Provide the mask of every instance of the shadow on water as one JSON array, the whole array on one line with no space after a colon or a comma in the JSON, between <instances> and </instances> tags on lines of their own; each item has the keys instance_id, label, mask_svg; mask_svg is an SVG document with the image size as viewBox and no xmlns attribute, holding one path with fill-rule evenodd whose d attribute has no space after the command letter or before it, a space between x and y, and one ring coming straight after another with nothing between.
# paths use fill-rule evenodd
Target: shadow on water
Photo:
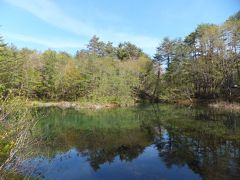
<instances>
[{"instance_id":1,"label":"shadow on water","mask_svg":"<svg viewBox=\"0 0 240 180\"><path fill-rule=\"evenodd\" d=\"M36 177L50 179L135 179L236 179L240 176L240 114L219 111L202 107L189 108L170 105L150 105L131 108L124 108L96 111L90 111L86 110L79 112L73 110L45 109L41 109L41 113L46 115L39 122L31 138L38 139L39 144L33 144L26 148L26 152L32 151L31 156L25 156L19 166L19 171L24 175L29 175Z\"/></svg>"}]
</instances>

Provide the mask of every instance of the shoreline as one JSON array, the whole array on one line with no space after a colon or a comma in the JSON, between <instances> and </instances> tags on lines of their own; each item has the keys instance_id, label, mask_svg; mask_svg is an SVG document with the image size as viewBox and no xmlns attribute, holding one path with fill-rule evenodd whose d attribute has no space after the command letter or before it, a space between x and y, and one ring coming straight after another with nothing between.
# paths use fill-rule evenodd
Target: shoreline
<instances>
[{"instance_id":1,"label":"shoreline","mask_svg":"<svg viewBox=\"0 0 240 180\"><path fill-rule=\"evenodd\" d=\"M72 108L76 110L85 109L97 110L104 109L109 109L121 107L119 104L109 103L101 103L81 102L71 102L65 101L53 102L33 101L29 101L28 105L31 107L57 107L61 109L65 109ZM239 111L240 113L240 103L236 103L236 102L231 103L226 101L215 101L217 102L211 101L206 102L208 101L202 103L206 104L206 105L211 108L234 111ZM191 102L187 101L176 101L175 103L171 103L169 104L188 105L192 105L197 104L200 102L194 101Z\"/></svg>"},{"instance_id":2,"label":"shoreline","mask_svg":"<svg viewBox=\"0 0 240 180\"><path fill-rule=\"evenodd\" d=\"M224 101L220 101L216 102L213 102L208 104L208 106L212 108L225 110L232 111L240 112L240 103L232 102L232 103Z\"/></svg>"},{"instance_id":3,"label":"shoreline","mask_svg":"<svg viewBox=\"0 0 240 180\"><path fill-rule=\"evenodd\" d=\"M236 102L230 102L222 100L216 100L208 99L210 100L196 99L192 99L192 101L188 100L176 100L175 102L176 104L189 106L194 105L203 105L208 107L211 108L230 111L240 112L240 103Z\"/></svg>"},{"instance_id":4,"label":"shoreline","mask_svg":"<svg viewBox=\"0 0 240 180\"><path fill-rule=\"evenodd\" d=\"M120 107L120 105L111 103L101 103L79 102L70 102L66 101L54 102L48 102L34 101L30 101L29 104L30 107L57 107L61 109L67 109L72 108L76 110L85 109L97 110L104 109L109 109L113 108Z\"/></svg>"}]
</instances>

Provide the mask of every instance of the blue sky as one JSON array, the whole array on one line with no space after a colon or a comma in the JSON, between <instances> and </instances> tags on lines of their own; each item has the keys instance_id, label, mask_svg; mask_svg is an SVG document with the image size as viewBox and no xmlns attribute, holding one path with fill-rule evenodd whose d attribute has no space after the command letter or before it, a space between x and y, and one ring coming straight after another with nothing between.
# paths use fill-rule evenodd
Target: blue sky
<instances>
[{"instance_id":1,"label":"blue sky","mask_svg":"<svg viewBox=\"0 0 240 180\"><path fill-rule=\"evenodd\" d=\"M116 44L120 42L127 41L135 43L150 55L154 54L156 47L162 39L166 36L173 38L186 36L195 29L198 24L205 23L210 23L221 24L230 16L240 10L240 0L113 0L20 0L0 0L0 34L4 36L5 41L13 44L20 48L25 47L34 49L43 50L50 48L58 50L65 50L73 54L77 49L85 48L90 38L95 34L105 41L110 41Z\"/></svg>"}]
</instances>

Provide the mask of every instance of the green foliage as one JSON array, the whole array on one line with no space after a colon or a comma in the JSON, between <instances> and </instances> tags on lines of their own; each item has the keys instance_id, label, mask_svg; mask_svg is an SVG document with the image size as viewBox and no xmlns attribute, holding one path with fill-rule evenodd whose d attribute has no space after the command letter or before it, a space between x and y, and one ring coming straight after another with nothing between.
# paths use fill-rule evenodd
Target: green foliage
<instances>
[{"instance_id":1,"label":"green foliage","mask_svg":"<svg viewBox=\"0 0 240 180\"><path fill-rule=\"evenodd\" d=\"M138 47L133 44L129 42L123 42L125 43L120 43L117 49L117 57L121 60L136 60L141 56L143 55L142 50L138 48Z\"/></svg>"},{"instance_id":2,"label":"green foliage","mask_svg":"<svg viewBox=\"0 0 240 180\"><path fill-rule=\"evenodd\" d=\"M167 65L166 72L161 76L162 83L160 89L160 98L164 100L174 101L180 99L187 99L192 100L192 98L222 98L230 100L238 100L240 96L239 84L240 74L239 64L240 60L240 22L238 18L238 13L225 22L223 25L206 24L202 24L197 27L195 31L189 34L184 41L178 40L170 40L169 38L165 38L158 48L155 57L155 61Z\"/></svg>"},{"instance_id":3,"label":"green foliage","mask_svg":"<svg viewBox=\"0 0 240 180\"><path fill-rule=\"evenodd\" d=\"M13 158L13 154L19 151L22 147L26 146L27 145L23 143L26 143L24 134L29 132L29 129L32 121L32 117L30 112L27 106L26 105L26 101L19 97L15 97L11 94L10 94L4 99L0 98L0 153L0 173L1 175L3 168L2 164L3 165L6 160L9 161Z\"/></svg>"},{"instance_id":4,"label":"green foliage","mask_svg":"<svg viewBox=\"0 0 240 180\"><path fill-rule=\"evenodd\" d=\"M9 93L35 100L56 101L84 101L110 103L116 103L122 105L127 105L146 100L156 102L160 100L168 101L175 101L179 99L189 99L190 101L194 98L224 98L230 100L240 100L240 29L239 12L230 18L222 25L206 24L199 25L194 32L190 33L184 40L164 38L162 42L158 47L153 61L135 45L129 42L120 43L116 48L110 41L106 43L100 40L97 36L93 36L86 48L78 51L74 57L65 52L57 52L49 49L42 53L24 48L20 50L14 47L7 46L0 37L0 95L6 98Z\"/></svg>"},{"instance_id":5,"label":"green foliage","mask_svg":"<svg viewBox=\"0 0 240 180\"><path fill-rule=\"evenodd\" d=\"M167 37L165 37L159 47L157 47L157 54L156 52L155 58L157 61L161 63L161 64L166 62L167 63L167 67L168 69L171 62L172 62L174 50L175 41L173 39L173 41L171 40Z\"/></svg>"},{"instance_id":6,"label":"green foliage","mask_svg":"<svg viewBox=\"0 0 240 180\"><path fill-rule=\"evenodd\" d=\"M42 53L24 48L20 50L8 47L3 43L1 43L4 51L0 57L1 70L0 73L0 90L2 95L6 97L9 92L34 100L55 101L83 101L103 103L114 103L124 106L132 104L138 99L138 95L134 93L139 88L143 89L146 77L153 77L148 81L155 81L153 67L150 59L137 47L129 42L121 44L118 48L114 47L110 42L106 43L100 41L98 37L94 36L87 46L87 50L81 50L77 52L75 58L65 52L57 52L49 49ZM119 59L119 49L125 51L127 55Z\"/></svg>"},{"instance_id":7,"label":"green foliage","mask_svg":"<svg viewBox=\"0 0 240 180\"><path fill-rule=\"evenodd\" d=\"M15 47L8 47L2 42L0 42L1 49L0 54L0 95L2 95L6 96L8 93L12 91L19 95L20 91L17 90L21 88L23 80L23 68L20 67L23 65L23 61L18 55L17 51Z\"/></svg>"}]
</instances>

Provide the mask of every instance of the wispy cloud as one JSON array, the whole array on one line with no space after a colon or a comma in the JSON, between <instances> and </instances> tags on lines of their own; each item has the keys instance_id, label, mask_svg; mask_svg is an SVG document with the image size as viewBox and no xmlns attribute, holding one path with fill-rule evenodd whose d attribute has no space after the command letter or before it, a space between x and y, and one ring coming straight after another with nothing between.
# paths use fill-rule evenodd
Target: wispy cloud
<instances>
[{"instance_id":1,"label":"wispy cloud","mask_svg":"<svg viewBox=\"0 0 240 180\"><path fill-rule=\"evenodd\" d=\"M66 40L57 41L52 39L48 39L36 37L31 36L27 35L12 33L3 33L4 37L6 37L10 39L14 39L19 41L28 42L45 46L51 48L83 48L84 46L84 44L82 43Z\"/></svg>"},{"instance_id":2,"label":"wispy cloud","mask_svg":"<svg viewBox=\"0 0 240 180\"><path fill-rule=\"evenodd\" d=\"M31 13L35 16L48 23L62 29L80 36L84 36L89 38L95 34L99 36L103 39L109 41L113 41L114 43L118 43L122 41L129 41L135 43L142 48L155 48L160 40L156 38L147 36L141 35L132 34L127 32L117 32L110 29L99 28L82 21L74 18L65 13L53 0L4 0L13 5L21 8ZM32 37L28 40L38 39ZM46 45L52 43L48 42ZM37 42L42 42L40 41L34 41Z\"/></svg>"},{"instance_id":3,"label":"wispy cloud","mask_svg":"<svg viewBox=\"0 0 240 180\"><path fill-rule=\"evenodd\" d=\"M73 33L81 35L90 36L96 33L96 32L93 27L88 26L86 23L83 23L67 15L51 0L4 0L7 2L13 5L21 8L29 12L35 16L48 23L55 26Z\"/></svg>"}]
</instances>

